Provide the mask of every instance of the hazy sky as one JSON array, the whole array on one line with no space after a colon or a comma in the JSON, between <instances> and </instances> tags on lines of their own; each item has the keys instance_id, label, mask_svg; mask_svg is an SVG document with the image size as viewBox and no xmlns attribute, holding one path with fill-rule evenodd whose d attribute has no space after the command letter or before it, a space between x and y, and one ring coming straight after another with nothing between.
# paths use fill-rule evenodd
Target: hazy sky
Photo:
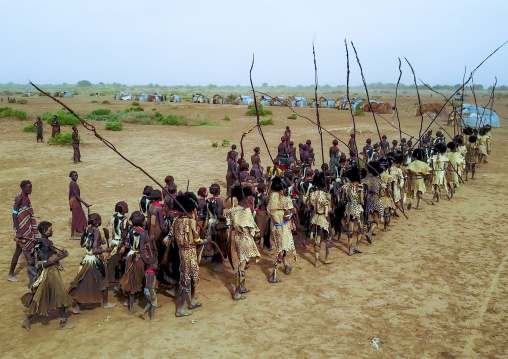
<instances>
[{"instance_id":1,"label":"hazy sky","mask_svg":"<svg viewBox=\"0 0 508 359\"><path fill-rule=\"evenodd\" d=\"M407 57L414 67L417 77L431 84L456 84L461 82L465 65L469 72L492 51L508 39L507 20L508 0L403 0L341 1L263 0L253 1L207 0L182 1L82 0L26 0L2 2L0 73L0 82L26 83L29 79L39 84L60 83L75 83L80 80L108 83L178 85L248 85L252 53L256 58L253 74L255 84L283 85L310 85L315 81L312 54L312 41L315 36L319 84L341 85L346 83L346 64L344 40L353 41L359 54L367 82L396 82L398 77L398 57ZM508 84L508 44L476 72L475 82L489 86L498 76L498 84ZM351 85L362 84L353 51L350 46ZM408 66L404 63L402 83L409 84L413 81Z\"/></svg>"}]
</instances>

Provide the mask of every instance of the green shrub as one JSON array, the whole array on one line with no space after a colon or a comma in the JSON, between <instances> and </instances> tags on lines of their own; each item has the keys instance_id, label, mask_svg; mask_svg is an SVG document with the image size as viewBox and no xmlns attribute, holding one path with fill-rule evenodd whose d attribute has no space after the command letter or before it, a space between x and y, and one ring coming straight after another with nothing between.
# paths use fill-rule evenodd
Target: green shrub
<instances>
[{"instance_id":1,"label":"green shrub","mask_svg":"<svg viewBox=\"0 0 508 359\"><path fill-rule=\"evenodd\" d=\"M0 118L9 117L16 117L19 119L26 119L27 114L26 113L25 111L21 110L12 110L14 109L7 107L3 107L5 108L0 108Z\"/></svg>"},{"instance_id":2,"label":"green shrub","mask_svg":"<svg viewBox=\"0 0 508 359\"><path fill-rule=\"evenodd\" d=\"M108 100L105 100L101 103L104 104L109 104L107 105L111 104Z\"/></svg>"},{"instance_id":3,"label":"green shrub","mask_svg":"<svg viewBox=\"0 0 508 359\"><path fill-rule=\"evenodd\" d=\"M29 102L25 99L20 99L16 101L16 103L21 104L26 104Z\"/></svg>"},{"instance_id":4,"label":"green shrub","mask_svg":"<svg viewBox=\"0 0 508 359\"><path fill-rule=\"evenodd\" d=\"M25 111L19 110L15 110L14 112L14 116L18 118L19 119L26 119L26 115L27 116Z\"/></svg>"},{"instance_id":5,"label":"green shrub","mask_svg":"<svg viewBox=\"0 0 508 359\"><path fill-rule=\"evenodd\" d=\"M119 117L123 122L128 123L133 123L147 125L157 124L157 121L153 115L151 116L148 114L144 112L130 112L126 113L123 113L119 115Z\"/></svg>"},{"instance_id":6,"label":"green shrub","mask_svg":"<svg viewBox=\"0 0 508 359\"><path fill-rule=\"evenodd\" d=\"M212 144L212 147L218 147L219 145L218 141L214 141Z\"/></svg>"},{"instance_id":7,"label":"green shrub","mask_svg":"<svg viewBox=\"0 0 508 359\"><path fill-rule=\"evenodd\" d=\"M5 108L0 108L0 118L7 117L14 117L14 111L13 109L8 107L3 107Z\"/></svg>"},{"instance_id":8,"label":"green shrub","mask_svg":"<svg viewBox=\"0 0 508 359\"><path fill-rule=\"evenodd\" d=\"M160 112L156 111L153 115L156 117L154 118L161 119L164 117ZM155 110L154 108L153 110Z\"/></svg>"},{"instance_id":9,"label":"green shrub","mask_svg":"<svg viewBox=\"0 0 508 359\"><path fill-rule=\"evenodd\" d=\"M119 120L120 115L115 113L111 113L111 110L107 109L97 109L92 111L87 115L88 119L98 121L112 121Z\"/></svg>"},{"instance_id":10,"label":"green shrub","mask_svg":"<svg viewBox=\"0 0 508 359\"><path fill-rule=\"evenodd\" d=\"M291 119L297 119L297 115L294 113L290 115L286 118Z\"/></svg>"},{"instance_id":11,"label":"green shrub","mask_svg":"<svg viewBox=\"0 0 508 359\"><path fill-rule=\"evenodd\" d=\"M110 109L97 109L92 111L91 111L89 115L95 116L99 116L108 115L112 112L111 111Z\"/></svg>"},{"instance_id":12,"label":"green shrub","mask_svg":"<svg viewBox=\"0 0 508 359\"><path fill-rule=\"evenodd\" d=\"M78 91L74 91L72 92L73 96L75 96L79 95L79 92Z\"/></svg>"},{"instance_id":13,"label":"green shrub","mask_svg":"<svg viewBox=\"0 0 508 359\"><path fill-rule=\"evenodd\" d=\"M170 115L164 117L160 119L160 123L164 125L185 126L201 126L210 125L210 124L207 118L202 118L200 114L196 114L189 116L182 116L170 114Z\"/></svg>"},{"instance_id":14,"label":"green shrub","mask_svg":"<svg viewBox=\"0 0 508 359\"><path fill-rule=\"evenodd\" d=\"M259 121L259 124L262 126L269 125L273 125L273 121L272 118L267 118L269 119L264 119Z\"/></svg>"},{"instance_id":15,"label":"green shrub","mask_svg":"<svg viewBox=\"0 0 508 359\"><path fill-rule=\"evenodd\" d=\"M223 139L222 141L222 145L220 146L225 147L229 147L230 145L230 141L227 139Z\"/></svg>"},{"instance_id":16,"label":"green shrub","mask_svg":"<svg viewBox=\"0 0 508 359\"><path fill-rule=\"evenodd\" d=\"M98 101L96 100L92 100L91 103L98 103Z\"/></svg>"},{"instance_id":17,"label":"green shrub","mask_svg":"<svg viewBox=\"0 0 508 359\"><path fill-rule=\"evenodd\" d=\"M95 93L90 93L89 96L95 96Z\"/></svg>"},{"instance_id":18,"label":"green shrub","mask_svg":"<svg viewBox=\"0 0 508 359\"><path fill-rule=\"evenodd\" d=\"M105 130L118 131L124 130L123 129L123 122L119 121L106 121L105 124Z\"/></svg>"},{"instance_id":19,"label":"green shrub","mask_svg":"<svg viewBox=\"0 0 508 359\"><path fill-rule=\"evenodd\" d=\"M72 143L72 133L62 133L58 134L54 137L49 137L46 144L51 145L70 146ZM80 140L81 142L81 138L79 135Z\"/></svg>"},{"instance_id":20,"label":"green shrub","mask_svg":"<svg viewBox=\"0 0 508 359\"><path fill-rule=\"evenodd\" d=\"M132 107L131 106L130 111L144 111L144 108L140 106L134 106L136 107Z\"/></svg>"},{"instance_id":21,"label":"green shrub","mask_svg":"<svg viewBox=\"0 0 508 359\"><path fill-rule=\"evenodd\" d=\"M24 126L22 130L24 132L37 132L37 129L35 125L34 124L31 124Z\"/></svg>"},{"instance_id":22,"label":"green shrub","mask_svg":"<svg viewBox=\"0 0 508 359\"><path fill-rule=\"evenodd\" d=\"M354 115L357 116L363 116L365 112L364 111L362 107L361 106L357 106L354 112Z\"/></svg>"},{"instance_id":23,"label":"green shrub","mask_svg":"<svg viewBox=\"0 0 508 359\"><path fill-rule=\"evenodd\" d=\"M140 104L140 103L135 101L135 102L132 103L132 106L139 106Z\"/></svg>"},{"instance_id":24,"label":"green shrub","mask_svg":"<svg viewBox=\"0 0 508 359\"><path fill-rule=\"evenodd\" d=\"M231 118L227 115L225 115L223 119L225 121L231 121Z\"/></svg>"},{"instance_id":25,"label":"green shrub","mask_svg":"<svg viewBox=\"0 0 508 359\"><path fill-rule=\"evenodd\" d=\"M53 120L53 116L56 115L58 118L60 125L65 125L74 126L78 124L79 124L79 120L71 114L66 110L59 110L59 111L53 114L47 112L45 113L41 116L42 120L47 122L47 123L51 125Z\"/></svg>"},{"instance_id":26,"label":"green shrub","mask_svg":"<svg viewBox=\"0 0 508 359\"><path fill-rule=\"evenodd\" d=\"M169 125L180 126L184 125L184 120L185 120L183 116L180 116L171 114L169 115L164 117L160 120L161 124L165 125Z\"/></svg>"},{"instance_id":27,"label":"green shrub","mask_svg":"<svg viewBox=\"0 0 508 359\"><path fill-rule=\"evenodd\" d=\"M265 110L261 104L259 104L258 107L258 112L259 116L273 115L272 111L268 110ZM256 116L256 109L257 108L253 107L246 111L246 115L249 116Z\"/></svg>"},{"instance_id":28,"label":"green shrub","mask_svg":"<svg viewBox=\"0 0 508 359\"><path fill-rule=\"evenodd\" d=\"M9 98L8 103L16 103L16 99L14 98Z\"/></svg>"}]
</instances>

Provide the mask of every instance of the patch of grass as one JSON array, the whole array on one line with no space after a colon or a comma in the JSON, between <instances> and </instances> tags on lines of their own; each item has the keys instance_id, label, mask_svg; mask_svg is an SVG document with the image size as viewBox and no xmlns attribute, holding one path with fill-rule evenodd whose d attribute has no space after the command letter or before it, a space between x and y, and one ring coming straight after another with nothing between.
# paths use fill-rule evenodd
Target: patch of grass
<instances>
[{"instance_id":1,"label":"patch of grass","mask_svg":"<svg viewBox=\"0 0 508 359\"><path fill-rule=\"evenodd\" d=\"M222 120L227 121L231 121L231 118L227 115L226 114Z\"/></svg>"},{"instance_id":2,"label":"patch of grass","mask_svg":"<svg viewBox=\"0 0 508 359\"><path fill-rule=\"evenodd\" d=\"M15 110L14 112L14 116L18 118L19 119L26 119L27 115L25 111L19 110Z\"/></svg>"},{"instance_id":3,"label":"patch of grass","mask_svg":"<svg viewBox=\"0 0 508 359\"><path fill-rule=\"evenodd\" d=\"M212 144L212 147L218 147L219 145L218 141L214 141Z\"/></svg>"},{"instance_id":4,"label":"patch of grass","mask_svg":"<svg viewBox=\"0 0 508 359\"><path fill-rule=\"evenodd\" d=\"M355 116L363 116L365 112L364 112L363 108L359 105L358 105L355 110L354 113Z\"/></svg>"},{"instance_id":5,"label":"patch of grass","mask_svg":"<svg viewBox=\"0 0 508 359\"><path fill-rule=\"evenodd\" d=\"M271 118L267 118L269 119L264 119L259 121L259 124L262 126L269 125L273 125L274 123L273 124L273 119Z\"/></svg>"},{"instance_id":6,"label":"patch of grass","mask_svg":"<svg viewBox=\"0 0 508 359\"><path fill-rule=\"evenodd\" d=\"M3 107L5 108L0 108L0 118L9 117L14 117L14 111L13 109L8 107Z\"/></svg>"},{"instance_id":7,"label":"patch of grass","mask_svg":"<svg viewBox=\"0 0 508 359\"><path fill-rule=\"evenodd\" d=\"M20 99L15 101L17 102L15 103L22 104L26 104L29 102L25 99Z\"/></svg>"},{"instance_id":8,"label":"patch of grass","mask_svg":"<svg viewBox=\"0 0 508 359\"><path fill-rule=\"evenodd\" d=\"M290 115L286 118L291 119L297 119L297 115L293 113L293 114Z\"/></svg>"},{"instance_id":9,"label":"patch of grass","mask_svg":"<svg viewBox=\"0 0 508 359\"><path fill-rule=\"evenodd\" d=\"M51 145L70 146L72 143L72 134L70 133L60 133L62 134L58 134L54 137L49 137L46 144ZM81 138L79 135L80 140L81 142Z\"/></svg>"},{"instance_id":10,"label":"patch of grass","mask_svg":"<svg viewBox=\"0 0 508 359\"><path fill-rule=\"evenodd\" d=\"M184 121L184 116L180 116L171 114L165 117L164 117L160 120L161 124L166 125L182 126Z\"/></svg>"},{"instance_id":11,"label":"patch of grass","mask_svg":"<svg viewBox=\"0 0 508 359\"><path fill-rule=\"evenodd\" d=\"M272 111L269 110L265 110L261 104L259 104L258 107L258 112L259 116L273 115ZM246 115L249 116L256 116L256 111L255 107L253 107L246 111Z\"/></svg>"},{"instance_id":12,"label":"patch of grass","mask_svg":"<svg viewBox=\"0 0 508 359\"><path fill-rule=\"evenodd\" d=\"M98 103L98 101L96 100L92 100L91 103Z\"/></svg>"},{"instance_id":13,"label":"patch of grass","mask_svg":"<svg viewBox=\"0 0 508 359\"><path fill-rule=\"evenodd\" d=\"M59 111L53 114L48 112L44 113L41 117L44 122L45 120L48 124L52 125L53 117L55 114L58 118L60 125L65 125L74 126L78 124L79 124L79 120L71 114L66 110L59 110Z\"/></svg>"},{"instance_id":14,"label":"patch of grass","mask_svg":"<svg viewBox=\"0 0 508 359\"><path fill-rule=\"evenodd\" d=\"M222 142L221 146L224 147L229 147L230 145L230 141L227 139L223 139Z\"/></svg>"},{"instance_id":15,"label":"patch of grass","mask_svg":"<svg viewBox=\"0 0 508 359\"><path fill-rule=\"evenodd\" d=\"M198 127L211 128L217 128L221 127L218 125L209 124L204 124L206 125L201 125Z\"/></svg>"},{"instance_id":16,"label":"patch of grass","mask_svg":"<svg viewBox=\"0 0 508 359\"><path fill-rule=\"evenodd\" d=\"M112 104L107 100L105 100L101 103L104 104L108 104L106 105Z\"/></svg>"},{"instance_id":17,"label":"patch of grass","mask_svg":"<svg viewBox=\"0 0 508 359\"><path fill-rule=\"evenodd\" d=\"M102 116L104 115L108 115L112 112L111 111L110 109L97 109L92 111L91 111L89 115L97 116L98 115Z\"/></svg>"},{"instance_id":18,"label":"patch of grass","mask_svg":"<svg viewBox=\"0 0 508 359\"><path fill-rule=\"evenodd\" d=\"M88 115L88 119L98 121L114 121L119 120L119 114L113 113L111 113L111 110L107 109L98 109L91 111Z\"/></svg>"},{"instance_id":19,"label":"patch of grass","mask_svg":"<svg viewBox=\"0 0 508 359\"><path fill-rule=\"evenodd\" d=\"M36 126L32 123L32 124L27 125L23 127L22 131L25 132L37 132L37 130Z\"/></svg>"},{"instance_id":20,"label":"patch of grass","mask_svg":"<svg viewBox=\"0 0 508 359\"><path fill-rule=\"evenodd\" d=\"M7 107L3 107L5 108L0 108L0 118L9 117L15 117L19 119L26 119L26 112L22 110L12 110L14 109Z\"/></svg>"},{"instance_id":21,"label":"patch of grass","mask_svg":"<svg viewBox=\"0 0 508 359\"><path fill-rule=\"evenodd\" d=\"M154 118L161 119L164 117L160 112L159 112L157 111L152 114L156 117ZM154 108L153 110L155 110Z\"/></svg>"},{"instance_id":22,"label":"patch of grass","mask_svg":"<svg viewBox=\"0 0 508 359\"><path fill-rule=\"evenodd\" d=\"M9 98L8 101L8 103L16 103L16 99L14 98Z\"/></svg>"},{"instance_id":23,"label":"patch of grass","mask_svg":"<svg viewBox=\"0 0 508 359\"><path fill-rule=\"evenodd\" d=\"M207 119L198 114L193 115L189 116L182 116L170 114L170 115L164 117L160 119L160 123L165 125L182 126L207 126L211 125Z\"/></svg>"},{"instance_id":24,"label":"patch of grass","mask_svg":"<svg viewBox=\"0 0 508 359\"><path fill-rule=\"evenodd\" d=\"M119 117L123 122L128 123L132 123L146 125L150 125L157 124L158 122L156 118L151 113L150 115L144 112L127 112L129 113L124 113L119 115Z\"/></svg>"},{"instance_id":25,"label":"patch of grass","mask_svg":"<svg viewBox=\"0 0 508 359\"><path fill-rule=\"evenodd\" d=\"M106 121L105 124L105 130L118 131L122 131L123 129L123 122L119 121Z\"/></svg>"},{"instance_id":26,"label":"patch of grass","mask_svg":"<svg viewBox=\"0 0 508 359\"><path fill-rule=\"evenodd\" d=\"M135 102L132 103L132 106L139 106L140 104L140 103L135 101Z\"/></svg>"}]
</instances>

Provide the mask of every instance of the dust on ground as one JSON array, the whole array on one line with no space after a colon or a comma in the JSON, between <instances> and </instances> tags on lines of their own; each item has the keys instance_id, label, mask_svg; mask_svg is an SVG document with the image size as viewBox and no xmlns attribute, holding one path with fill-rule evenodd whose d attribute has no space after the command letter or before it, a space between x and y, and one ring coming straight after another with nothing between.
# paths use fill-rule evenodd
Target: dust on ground
<instances>
[{"instance_id":1,"label":"dust on ground","mask_svg":"<svg viewBox=\"0 0 508 359\"><path fill-rule=\"evenodd\" d=\"M155 311L160 320L155 325L128 314L119 297L115 308L90 310L83 314L70 316L69 322L77 326L71 331L58 331L58 319L35 322L31 334L22 329L23 307L19 299L26 291L25 267L17 268L19 283L6 282L6 278L14 246L11 214L12 204L21 180L30 179L33 184L32 202L38 221L47 220L53 222L55 244L69 249L70 255L64 262L63 281L68 284L77 272L83 253L77 242L69 240L68 173L77 169L83 199L92 204L91 211L100 213L105 222L112 216L115 203L124 199L134 211L144 186L152 183L82 128L82 164L72 164L72 149L35 143L35 133L21 133L21 127L30 122L1 118L0 123L0 237L3 249L0 258L1 348L5 358L27 358L43 354L58 358L88 358L94 349L103 357L216 357L433 358L504 358L508 356L507 331L508 249L505 243L508 233L506 164L508 133L505 127L493 130L494 149L488 163L479 167L476 179L460 187L453 199L430 205L428 193L422 210L406 212L410 219L395 218L390 232L379 231L372 245L362 244L363 254L350 257L336 246L331 252L333 264L315 269L312 264L312 247L298 248L300 257L289 276L282 275L282 283L270 285L267 280L275 253L262 253L262 261L248 269L246 285L251 291L243 301L233 302L230 296L235 276L228 266L202 266L198 297L204 304L190 317L176 319L173 299L160 295L163 306ZM97 129L124 154L160 180L171 173L182 190L190 180L191 191L218 181L224 187L227 148L211 148L212 142L226 139L238 144L241 134L254 124L254 118L245 116L246 106L197 104L155 105L143 102L146 112L155 107L164 114L201 114L218 128L126 125L121 132L104 131L102 122L96 122ZM272 107L275 125L262 127L273 155L286 125L291 127L295 144L311 139L319 163L322 156L316 127L302 119L288 120L289 108ZM348 110L320 109L322 125L347 143L347 128L352 126ZM29 98L29 105L11 105L33 114L57 110L61 107L47 98ZM356 118L361 130L357 144L362 147L367 137L376 140L377 134L371 113ZM244 140L245 154L250 157L255 146L261 147L263 165L269 165L269 158L259 135L255 131ZM417 137L421 120L410 110L400 113L402 129ZM380 130L391 140L399 136L397 118L384 114L386 121L377 116ZM86 113L93 109L87 96L78 96L64 101L79 113ZM495 103L502 122L508 117L507 99ZM399 99L400 108L408 109L417 99L413 94ZM298 112L312 119L316 116L311 108L301 108ZM111 100L113 110L129 107L125 102ZM325 161L332 138L324 133ZM371 343L374 338L379 338L378 350ZM45 125L45 139L50 135L50 127ZM386 92L383 96L389 101L394 95ZM427 93L422 101L432 101ZM486 94L479 102L488 102ZM232 121L222 120L227 114ZM424 127L431 121L426 116Z\"/></svg>"}]
</instances>

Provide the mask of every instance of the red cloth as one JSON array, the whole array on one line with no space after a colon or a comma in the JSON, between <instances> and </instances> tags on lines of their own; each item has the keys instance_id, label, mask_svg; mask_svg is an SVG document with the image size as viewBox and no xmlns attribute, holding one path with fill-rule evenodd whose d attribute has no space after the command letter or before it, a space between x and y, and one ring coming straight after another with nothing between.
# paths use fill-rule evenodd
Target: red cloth
<instances>
[{"instance_id":1,"label":"red cloth","mask_svg":"<svg viewBox=\"0 0 508 359\"><path fill-rule=\"evenodd\" d=\"M74 231L83 232L84 228L86 228L87 224L87 220L83 210L80 202L74 197L72 197L69 201L70 210L72 214L72 220L71 229Z\"/></svg>"}]
</instances>

